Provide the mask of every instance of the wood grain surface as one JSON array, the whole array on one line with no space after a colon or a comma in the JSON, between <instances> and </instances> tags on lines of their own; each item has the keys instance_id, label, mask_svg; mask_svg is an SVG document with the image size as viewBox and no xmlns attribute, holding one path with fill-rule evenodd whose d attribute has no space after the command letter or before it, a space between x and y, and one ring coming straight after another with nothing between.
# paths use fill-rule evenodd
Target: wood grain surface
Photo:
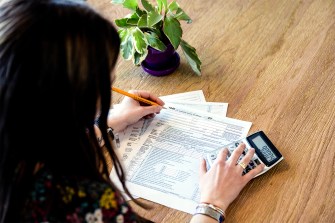
<instances>
[{"instance_id":1,"label":"wood grain surface","mask_svg":"<svg viewBox=\"0 0 335 223\"><path fill-rule=\"evenodd\" d=\"M253 122L251 131L264 130L286 159L265 174L251 181L227 210L227 222L335 222L335 45L335 0L280 0L237 1L233 0L177 0L193 20L192 24L182 23L184 39L197 49L197 53L202 61L202 76L196 76L186 62L185 58L180 49L181 65L173 74L163 77L154 77L147 74L139 67L135 67L132 62L119 59L115 72L117 78L114 85L126 90L135 89L149 90L159 96L202 89L207 101L229 103L227 116ZM147 201L143 201L153 206L152 210L146 211L133 205L138 213L155 222L189 222L191 215ZM88 0L89 4L113 22L115 18L126 15L129 11L114 5L108 0ZM113 103L119 102L123 96L113 93Z\"/></svg>"}]
</instances>

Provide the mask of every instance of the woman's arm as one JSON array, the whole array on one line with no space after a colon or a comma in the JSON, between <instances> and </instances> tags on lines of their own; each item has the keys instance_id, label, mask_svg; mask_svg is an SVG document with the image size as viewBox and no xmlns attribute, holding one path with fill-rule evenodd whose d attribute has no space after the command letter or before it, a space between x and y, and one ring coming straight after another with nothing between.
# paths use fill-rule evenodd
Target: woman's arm
<instances>
[{"instance_id":1,"label":"woman's arm","mask_svg":"<svg viewBox=\"0 0 335 223\"><path fill-rule=\"evenodd\" d=\"M200 203L213 205L225 212L229 205L234 201L241 191L250 180L263 170L264 166L263 164L250 171L246 174L242 176L243 169L241 165L237 165L238 160L245 148L245 144L241 143L228 159L227 158L229 152L227 148L223 149L219 154L218 157L213 164L210 170L207 171L205 160L202 160L200 167L200 188L201 194ZM192 217L191 223L202 222L211 222L209 221L218 222L212 218L201 214L197 214ZM248 150L247 154L239 162L247 164L249 163L255 152L253 148Z\"/></svg>"}]
</instances>

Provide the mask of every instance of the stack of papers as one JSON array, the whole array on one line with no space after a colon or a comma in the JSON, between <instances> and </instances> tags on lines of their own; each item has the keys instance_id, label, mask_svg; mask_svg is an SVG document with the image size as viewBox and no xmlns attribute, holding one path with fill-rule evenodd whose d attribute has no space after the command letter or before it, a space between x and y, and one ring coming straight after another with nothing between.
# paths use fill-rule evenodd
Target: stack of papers
<instances>
[{"instance_id":1,"label":"stack of papers","mask_svg":"<svg viewBox=\"0 0 335 223\"><path fill-rule=\"evenodd\" d=\"M127 127L125 131L119 134L119 140L117 144L117 153L126 173L127 183L127 187L134 196L141 197L166 206L182 211L193 214L200 197L198 181L199 181L199 167L201 158L206 154L215 150L221 149L230 142L247 136L252 123L226 117L228 103L206 102L203 92L200 90L160 97L165 102L164 109L152 119L144 119L133 125ZM111 176L112 181L121 189L122 188L114 171L112 171Z\"/></svg>"}]
</instances>

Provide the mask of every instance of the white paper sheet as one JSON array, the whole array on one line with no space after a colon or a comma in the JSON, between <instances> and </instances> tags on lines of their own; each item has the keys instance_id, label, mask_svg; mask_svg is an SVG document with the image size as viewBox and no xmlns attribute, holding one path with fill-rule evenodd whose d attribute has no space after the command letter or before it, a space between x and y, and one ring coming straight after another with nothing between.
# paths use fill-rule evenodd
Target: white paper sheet
<instances>
[{"instance_id":1,"label":"white paper sheet","mask_svg":"<svg viewBox=\"0 0 335 223\"><path fill-rule=\"evenodd\" d=\"M177 103L206 103L205 97L202 90L195 90L197 91L192 91L174 94L163 96L159 97L164 101L164 100L171 101L177 101ZM126 129L125 131L119 133L120 140L123 141ZM118 104L113 104L113 109L110 110L109 113L112 114L114 110L114 108L116 108L120 105ZM201 108L203 110L207 109L208 110L214 110L209 108L207 107L210 107L206 105L205 108ZM219 110L220 109L219 106L214 109L215 110ZM199 107L201 106L199 106L198 109L200 109Z\"/></svg>"},{"instance_id":2,"label":"white paper sheet","mask_svg":"<svg viewBox=\"0 0 335 223\"><path fill-rule=\"evenodd\" d=\"M199 111L210 112L210 113L219 115L226 116L228 107L228 103L212 102L195 102L183 101L179 101L167 99L165 102L171 104L175 106L180 107L182 106L186 108L198 110Z\"/></svg>"},{"instance_id":3,"label":"white paper sheet","mask_svg":"<svg viewBox=\"0 0 335 223\"><path fill-rule=\"evenodd\" d=\"M180 101L193 102L206 102L206 100L202 90L195 90L197 91L193 91L180 93L169 95L159 97L164 101L167 100L171 101L172 100Z\"/></svg>"},{"instance_id":4,"label":"white paper sheet","mask_svg":"<svg viewBox=\"0 0 335 223\"><path fill-rule=\"evenodd\" d=\"M200 158L207 152L221 148L230 142L246 136L252 123L224 117L204 112L171 106L167 103L168 109L163 109L160 114L154 118L142 136L134 134L134 142L126 146L125 151L129 150L127 158L122 160L127 176L127 185L131 193L149 200L165 205L169 207L192 214L199 199L198 182L198 174ZM127 128L130 132L141 133L141 127L143 124L138 123ZM112 171L111 177L114 182L119 182Z\"/></svg>"}]
</instances>

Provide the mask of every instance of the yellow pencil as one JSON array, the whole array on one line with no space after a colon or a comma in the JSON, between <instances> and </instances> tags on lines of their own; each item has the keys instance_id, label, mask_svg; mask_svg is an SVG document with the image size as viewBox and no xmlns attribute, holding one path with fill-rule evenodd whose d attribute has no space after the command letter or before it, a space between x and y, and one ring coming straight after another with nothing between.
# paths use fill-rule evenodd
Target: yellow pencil
<instances>
[{"instance_id":1,"label":"yellow pencil","mask_svg":"<svg viewBox=\"0 0 335 223\"><path fill-rule=\"evenodd\" d=\"M112 90L119 93L134 99L135 100L151 105L155 105L160 106L162 106L157 103L149 100L148 100L137 95L135 95L120 89L115 87L112 87Z\"/></svg>"}]
</instances>

